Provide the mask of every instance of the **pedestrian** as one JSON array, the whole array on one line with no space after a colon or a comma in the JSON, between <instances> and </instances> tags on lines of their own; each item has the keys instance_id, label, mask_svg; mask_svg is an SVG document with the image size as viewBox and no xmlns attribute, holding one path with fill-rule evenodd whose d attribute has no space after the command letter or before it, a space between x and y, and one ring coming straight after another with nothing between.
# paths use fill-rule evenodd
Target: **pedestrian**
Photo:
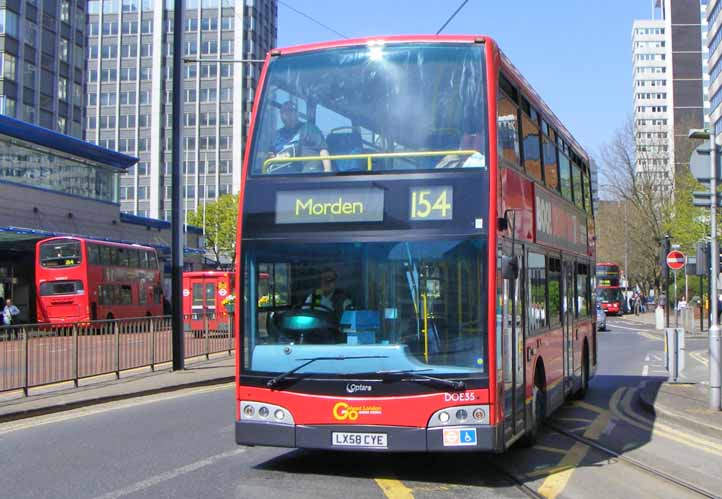
<instances>
[{"instance_id":1,"label":"pedestrian","mask_svg":"<svg viewBox=\"0 0 722 499\"><path fill-rule=\"evenodd\" d=\"M4 326L10 326L14 323L14 318L20 313L19 309L13 304L11 299L7 297L2 313ZM9 329L8 338L12 335L12 330Z\"/></svg>"},{"instance_id":2,"label":"pedestrian","mask_svg":"<svg viewBox=\"0 0 722 499\"><path fill-rule=\"evenodd\" d=\"M639 293L635 291L635 292L632 299L633 301L633 308L635 316L639 316L640 312L641 304L641 297Z\"/></svg>"}]
</instances>

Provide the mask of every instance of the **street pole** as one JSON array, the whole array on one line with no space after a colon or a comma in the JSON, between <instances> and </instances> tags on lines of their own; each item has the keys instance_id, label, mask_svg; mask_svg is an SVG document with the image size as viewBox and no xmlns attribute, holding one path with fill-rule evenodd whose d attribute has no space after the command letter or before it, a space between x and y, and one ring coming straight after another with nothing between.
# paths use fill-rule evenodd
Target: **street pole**
<instances>
[{"instance_id":1,"label":"street pole","mask_svg":"<svg viewBox=\"0 0 722 499\"><path fill-rule=\"evenodd\" d=\"M678 322L679 318L678 316L679 312L678 308L677 287L677 276L678 272L676 269L674 272L674 296L675 300L674 302L675 320L675 327L679 326Z\"/></svg>"},{"instance_id":2,"label":"street pole","mask_svg":"<svg viewBox=\"0 0 722 499\"><path fill-rule=\"evenodd\" d=\"M172 241L171 247L172 261L172 367L173 371L184 370L184 339L182 305L182 279L184 240L183 225L183 203L181 186L182 180L182 148L183 104L182 99L183 71L183 52L182 37L184 30L184 0L174 0L173 64L172 85L173 90L172 99L172 189L171 193L172 201L171 223Z\"/></svg>"},{"instance_id":3,"label":"street pole","mask_svg":"<svg viewBox=\"0 0 722 499\"><path fill-rule=\"evenodd\" d=\"M717 148L714 127L710 132L710 180L711 200L710 207L711 229L711 247L710 251L711 267L710 285L711 293L710 297L711 305L711 319L709 333L709 342L710 410L720 410L721 401L720 342L720 332L718 321L717 281L719 272L719 247L717 233L717 153Z\"/></svg>"}]
</instances>

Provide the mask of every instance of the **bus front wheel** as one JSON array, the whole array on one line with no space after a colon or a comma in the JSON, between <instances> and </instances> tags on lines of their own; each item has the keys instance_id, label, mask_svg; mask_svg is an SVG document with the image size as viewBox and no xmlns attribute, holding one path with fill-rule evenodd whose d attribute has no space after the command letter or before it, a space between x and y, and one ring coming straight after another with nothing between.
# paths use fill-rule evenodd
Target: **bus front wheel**
<instances>
[{"instance_id":1,"label":"bus front wheel","mask_svg":"<svg viewBox=\"0 0 722 499\"><path fill-rule=\"evenodd\" d=\"M542 424L545 417L546 405L546 394L544 388L544 377L543 373L539 367L536 368L535 381L533 388L532 394L531 415L528 427L526 433L520 440L520 445L524 447L532 447L537 441Z\"/></svg>"}]
</instances>

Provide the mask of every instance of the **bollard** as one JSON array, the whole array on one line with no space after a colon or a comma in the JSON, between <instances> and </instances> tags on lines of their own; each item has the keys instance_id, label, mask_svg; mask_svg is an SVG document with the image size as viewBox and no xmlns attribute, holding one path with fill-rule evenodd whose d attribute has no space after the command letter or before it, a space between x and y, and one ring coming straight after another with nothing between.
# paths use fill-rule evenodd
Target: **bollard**
<instances>
[{"instance_id":1,"label":"bollard","mask_svg":"<svg viewBox=\"0 0 722 499\"><path fill-rule=\"evenodd\" d=\"M655 310L655 316L656 328L657 330L661 330L665 329L665 325L664 308L662 307L657 307Z\"/></svg>"},{"instance_id":2,"label":"bollard","mask_svg":"<svg viewBox=\"0 0 722 499\"><path fill-rule=\"evenodd\" d=\"M685 340L685 332L684 328L666 328L665 333L665 366L668 370L669 374L668 383L676 383L680 382L681 373L685 368L685 357L686 353Z\"/></svg>"}]
</instances>

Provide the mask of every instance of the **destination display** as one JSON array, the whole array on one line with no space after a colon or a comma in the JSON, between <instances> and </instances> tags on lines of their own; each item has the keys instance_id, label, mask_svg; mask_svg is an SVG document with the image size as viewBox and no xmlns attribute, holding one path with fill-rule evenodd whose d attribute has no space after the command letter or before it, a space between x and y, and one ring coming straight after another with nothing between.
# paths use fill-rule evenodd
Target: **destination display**
<instances>
[{"instance_id":1,"label":"destination display","mask_svg":"<svg viewBox=\"0 0 722 499\"><path fill-rule=\"evenodd\" d=\"M384 190L376 188L353 188L337 190L322 189L297 191L277 191L276 201L275 220L277 224L334 223L341 222L372 222L383 221L384 209Z\"/></svg>"}]
</instances>

